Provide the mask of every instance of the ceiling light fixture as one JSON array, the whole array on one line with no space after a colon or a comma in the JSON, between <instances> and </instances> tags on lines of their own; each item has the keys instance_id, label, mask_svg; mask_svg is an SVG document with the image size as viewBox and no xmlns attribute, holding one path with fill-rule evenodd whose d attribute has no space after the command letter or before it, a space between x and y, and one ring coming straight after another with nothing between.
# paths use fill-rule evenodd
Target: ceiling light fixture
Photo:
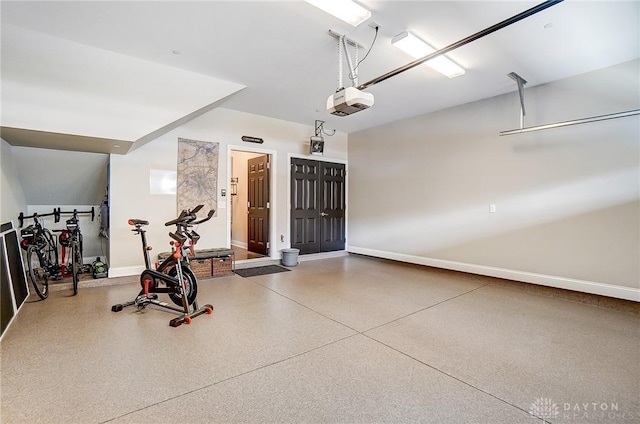
<instances>
[{"instance_id":1,"label":"ceiling light fixture","mask_svg":"<svg viewBox=\"0 0 640 424\"><path fill-rule=\"evenodd\" d=\"M392 44L411 56L416 59L424 57L437 50L409 32L406 31L399 34L392 39ZM465 70L445 56L442 55L430 60L425 63L435 70L441 73L449 78L453 78L464 74Z\"/></svg>"},{"instance_id":2,"label":"ceiling light fixture","mask_svg":"<svg viewBox=\"0 0 640 424\"><path fill-rule=\"evenodd\" d=\"M306 2L354 26L356 26L367 20L371 17L371 12L351 0L306 0Z\"/></svg>"}]
</instances>

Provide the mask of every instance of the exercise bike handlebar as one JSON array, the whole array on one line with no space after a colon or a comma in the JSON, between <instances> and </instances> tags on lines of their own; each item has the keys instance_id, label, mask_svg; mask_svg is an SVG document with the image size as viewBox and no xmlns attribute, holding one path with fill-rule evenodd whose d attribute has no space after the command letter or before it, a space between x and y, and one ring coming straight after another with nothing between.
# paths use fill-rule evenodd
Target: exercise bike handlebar
<instances>
[{"instance_id":1,"label":"exercise bike handlebar","mask_svg":"<svg viewBox=\"0 0 640 424\"><path fill-rule=\"evenodd\" d=\"M169 235L171 238L180 243L183 245L187 240L187 238L183 233L179 232L176 233L170 232Z\"/></svg>"},{"instance_id":2,"label":"exercise bike handlebar","mask_svg":"<svg viewBox=\"0 0 640 424\"><path fill-rule=\"evenodd\" d=\"M196 221L197 216L196 213L202 209L203 205L202 204L197 206L191 210L183 210L177 218L172 220L165 223L165 226L177 225L181 225L188 226L199 224L208 220L212 217L215 212L214 210L211 210L206 218Z\"/></svg>"},{"instance_id":3,"label":"exercise bike handlebar","mask_svg":"<svg viewBox=\"0 0 640 424\"><path fill-rule=\"evenodd\" d=\"M207 217L202 219L198 221L195 221L190 224L195 225L196 225L207 221L211 219L213 216L215 212L215 210L213 209L211 209L208 214Z\"/></svg>"},{"instance_id":4,"label":"exercise bike handlebar","mask_svg":"<svg viewBox=\"0 0 640 424\"><path fill-rule=\"evenodd\" d=\"M178 217L165 223L165 226L177 225L178 224L185 223L189 222L189 218L191 218L191 214L186 210L183 210Z\"/></svg>"}]
</instances>

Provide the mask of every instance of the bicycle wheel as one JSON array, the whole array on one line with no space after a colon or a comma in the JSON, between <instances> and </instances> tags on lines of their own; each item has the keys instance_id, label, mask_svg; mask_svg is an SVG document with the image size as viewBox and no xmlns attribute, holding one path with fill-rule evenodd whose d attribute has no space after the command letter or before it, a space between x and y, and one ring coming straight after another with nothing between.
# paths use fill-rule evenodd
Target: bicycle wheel
<instances>
[{"instance_id":1,"label":"bicycle wheel","mask_svg":"<svg viewBox=\"0 0 640 424\"><path fill-rule=\"evenodd\" d=\"M27 250L27 258L28 276L38 296L42 299L46 299L48 295L48 287L47 264L45 259L40 249L35 245L30 245Z\"/></svg>"},{"instance_id":2,"label":"bicycle wheel","mask_svg":"<svg viewBox=\"0 0 640 424\"><path fill-rule=\"evenodd\" d=\"M77 295L78 291L78 287L79 275L81 271L82 261L80 254L78 242L72 242L72 268L73 290L73 294Z\"/></svg>"},{"instance_id":3,"label":"bicycle wheel","mask_svg":"<svg viewBox=\"0 0 640 424\"><path fill-rule=\"evenodd\" d=\"M187 297L188 305L192 305L195 301L197 296L197 279L191 270L186 266L182 266L183 284L185 291ZM182 299L181 295L177 293L169 293L169 296L174 303L179 306L183 306ZM169 275L174 278L177 278L177 267L173 266L168 272Z\"/></svg>"}]
</instances>

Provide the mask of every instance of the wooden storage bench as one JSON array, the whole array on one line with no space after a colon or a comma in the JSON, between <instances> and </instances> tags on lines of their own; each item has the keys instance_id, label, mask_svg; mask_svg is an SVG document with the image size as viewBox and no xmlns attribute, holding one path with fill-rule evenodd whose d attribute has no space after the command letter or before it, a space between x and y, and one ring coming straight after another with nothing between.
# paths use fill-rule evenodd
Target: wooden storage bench
<instances>
[{"instance_id":1,"label":"wooden storage bench","mask_svg":"<svg viewBox=\"0 0 640 424\"><path fill-rule=\"evenodd\" d=\"M215 277L234 274L235 268L235 255L233 249L219 248L215 248L209 249L196 250L195 260L204 259L209 259L211 262L211 276Z\"/></svg>"},{"instance_id":2,"label":"wooden storage bench","mask_svg":"<svg viewBox=\"0 0 640 424\"><path fill-rule=\"evenodd\" d=\"M198 278L210 278L212 275L212 260L209 258L197 259L199 258L190 258L190 267L194 274Z\"/></svg>"},{"instance_id":3,"label":"wooden storage bench","mask_svg":"<svg viewBox=\"0 0 640 424\"><path fill-rule=\"evenodd\" d=\"M208 249L196 250L195 256L189 258L191 269L197 278L206 278L230 275L234 273L235 269L235 255L233 249L219 248ZM163 252L158 255L158 261L161 262L169 256L170 252Z\"/></svg>"}]
</instances>

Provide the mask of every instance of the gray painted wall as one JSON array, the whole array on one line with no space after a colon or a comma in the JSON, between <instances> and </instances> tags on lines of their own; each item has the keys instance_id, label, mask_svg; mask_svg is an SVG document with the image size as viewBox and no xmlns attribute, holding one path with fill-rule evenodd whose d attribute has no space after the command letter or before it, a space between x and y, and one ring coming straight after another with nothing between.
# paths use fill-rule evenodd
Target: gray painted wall
<instances>
[{"instance_id":1,"label":"gray painted wall","mask_svg":"<svg viewBox=\"0 0 640 424\"><path fill-rule=\"evenodd\" d=\"M519 100L516 92L350 134L349 139L349 250L357 252L462 270L478 270L489 275L496 269L514 271L507 275L525 281L534 281L541 276L552 276L555 281L578 280L571 288L611 285L638 289L640 285L640 120L638 116L505 137L500 137L498 132L519 127ZM640 108L639 60L537 87L526 88L527 126L531 126ZM495 204L496 212L490 213L490 204ZM629 298L640 297L636 289Z\"/></svg>"}]
</instances>

